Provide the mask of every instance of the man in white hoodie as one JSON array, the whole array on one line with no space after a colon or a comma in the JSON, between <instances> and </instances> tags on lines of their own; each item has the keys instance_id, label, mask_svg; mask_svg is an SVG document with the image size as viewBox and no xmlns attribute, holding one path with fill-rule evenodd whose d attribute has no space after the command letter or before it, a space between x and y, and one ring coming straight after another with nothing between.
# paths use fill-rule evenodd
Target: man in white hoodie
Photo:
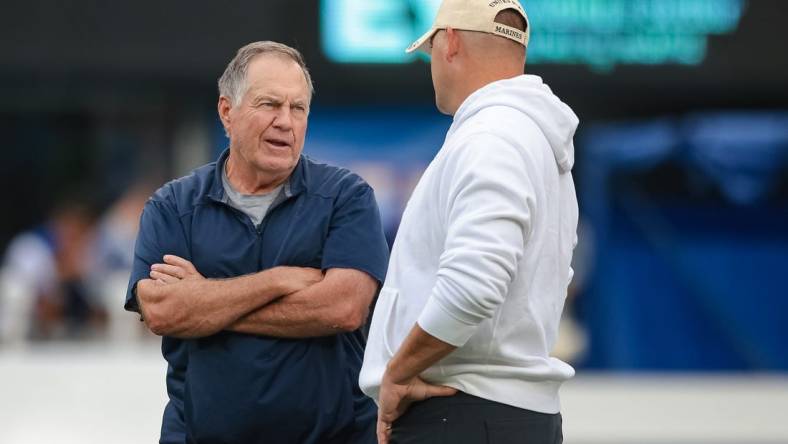
<instances>
[{"instance_id":1,"label":"man in white hoodie","mask_svg":"<svg viewBox=\"0 0 788 444\"><path fill-rule=\"evenodd\" d=\"M569 107L557 98L538 76L523 75L530 29L525 11L516 0L443 0L433 27L408 49L430 52L432 76L438 110L455 117L443 146L424 173L405 209L391 256L388 273L374 313L360 377L360 388L379 403L378 434L379 442L450 443L503 442L562 443L559 385L574 375L573 367L549 355L554 345L568 285L572 276L570 261L576 241L578 210L571 170L574 161L573 137L579 120Z\"/></svg>"}]
</instances>

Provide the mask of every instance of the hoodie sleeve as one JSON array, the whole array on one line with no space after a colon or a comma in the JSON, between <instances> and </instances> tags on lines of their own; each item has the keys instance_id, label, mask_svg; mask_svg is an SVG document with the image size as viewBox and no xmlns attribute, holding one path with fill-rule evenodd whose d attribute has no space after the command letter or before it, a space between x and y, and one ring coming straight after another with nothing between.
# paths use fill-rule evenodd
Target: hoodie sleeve
<instances>
[{"instance_id":1,"label":"hoodie sleeve","mask_svg":"<svg viewBox=\"0 0 788 444\"><path fill-rule=\"evenodd\" d=\"M483 320L492 317L498 306L502 303L513 280L531 228L531 217L535 203L535 194L531 179L527 174L526 162L520 149L499 137L484 132L469 138L451 156L441 183L444 217L447 228L444 250L440 258L436 283L418 321L419 326L434 337L458 347L463 345L473 334Z\"/></svg>"}]
</instances>

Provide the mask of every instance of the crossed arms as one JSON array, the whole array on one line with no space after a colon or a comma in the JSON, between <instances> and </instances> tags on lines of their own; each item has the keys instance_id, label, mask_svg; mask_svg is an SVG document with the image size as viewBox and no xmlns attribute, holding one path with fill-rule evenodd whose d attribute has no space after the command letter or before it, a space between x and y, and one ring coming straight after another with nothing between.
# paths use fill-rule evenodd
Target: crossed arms
<instances>
[{"instance_id":1,"label":"crossed arms","mask_svg":"<svg viewBox=\"0 0 788 444\"><path fill-rule=\"evenodd\" d=\"M136 295L143 318L151 331L158 335L182 338L195 338L209 336L224 330L250 334L293 338L323 336L359 329L366 321L370 304L378 288L378 282L366 273L355 269L331 268L324 275L319 269L281 266L256 273L228 279L205 279L188 260L172 255L165 255L162 263L151 265L150 279L139 280L136 287Z\"/></svg>"}]
</instances>

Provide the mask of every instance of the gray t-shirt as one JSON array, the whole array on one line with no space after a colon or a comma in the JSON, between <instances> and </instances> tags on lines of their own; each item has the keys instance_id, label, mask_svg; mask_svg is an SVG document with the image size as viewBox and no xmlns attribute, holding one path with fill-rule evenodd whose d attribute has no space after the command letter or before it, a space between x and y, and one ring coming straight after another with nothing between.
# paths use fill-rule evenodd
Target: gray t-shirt
<instances>
[{"instance_id":1,"label":"gray t-shirt","mask_svg":"<svg viewBox=\"0 0 788 444\"><path fill-rule=\"evenodd\" d=\"M232 187L227 176L226 170L223 166L222 171L222 181L228 204L249 216L255 226L259 226L265 215L273 202L282 190L283 185L280 185L268 193L257 195L251 195L243 194Z\"/></svg>"}]
</instances>

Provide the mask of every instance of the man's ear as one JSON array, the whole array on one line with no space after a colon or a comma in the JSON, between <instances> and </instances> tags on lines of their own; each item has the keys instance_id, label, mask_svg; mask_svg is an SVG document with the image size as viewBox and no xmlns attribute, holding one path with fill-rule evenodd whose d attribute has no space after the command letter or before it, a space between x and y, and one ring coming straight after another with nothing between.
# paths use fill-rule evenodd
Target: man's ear
<instances>
[{"instance_id":1,"label":"man's ear","mask_svg":"<svg viewBox=\"0 0 788 444\"><path fill-rule=\"evenodd\" d=\"M447 61L451 62L455 56L459 53L461 45L460 36L458 32L450 27L445 28L446 35L447 49L446 53Z\"/></svg>"},{"instance_id":2,"label":"man's ear","mask_svg":"<svg viewBox=\"0 0 788 444\"><path fill-rule=\"evenodd\" d=\"M231 121L230 114L230 110L232 109L232 105L229 99L225 96L220 96L217 105L217 110L221 121L224 127L225 131L229 134L229 130Z\"/></svg>"}]
</instances>

